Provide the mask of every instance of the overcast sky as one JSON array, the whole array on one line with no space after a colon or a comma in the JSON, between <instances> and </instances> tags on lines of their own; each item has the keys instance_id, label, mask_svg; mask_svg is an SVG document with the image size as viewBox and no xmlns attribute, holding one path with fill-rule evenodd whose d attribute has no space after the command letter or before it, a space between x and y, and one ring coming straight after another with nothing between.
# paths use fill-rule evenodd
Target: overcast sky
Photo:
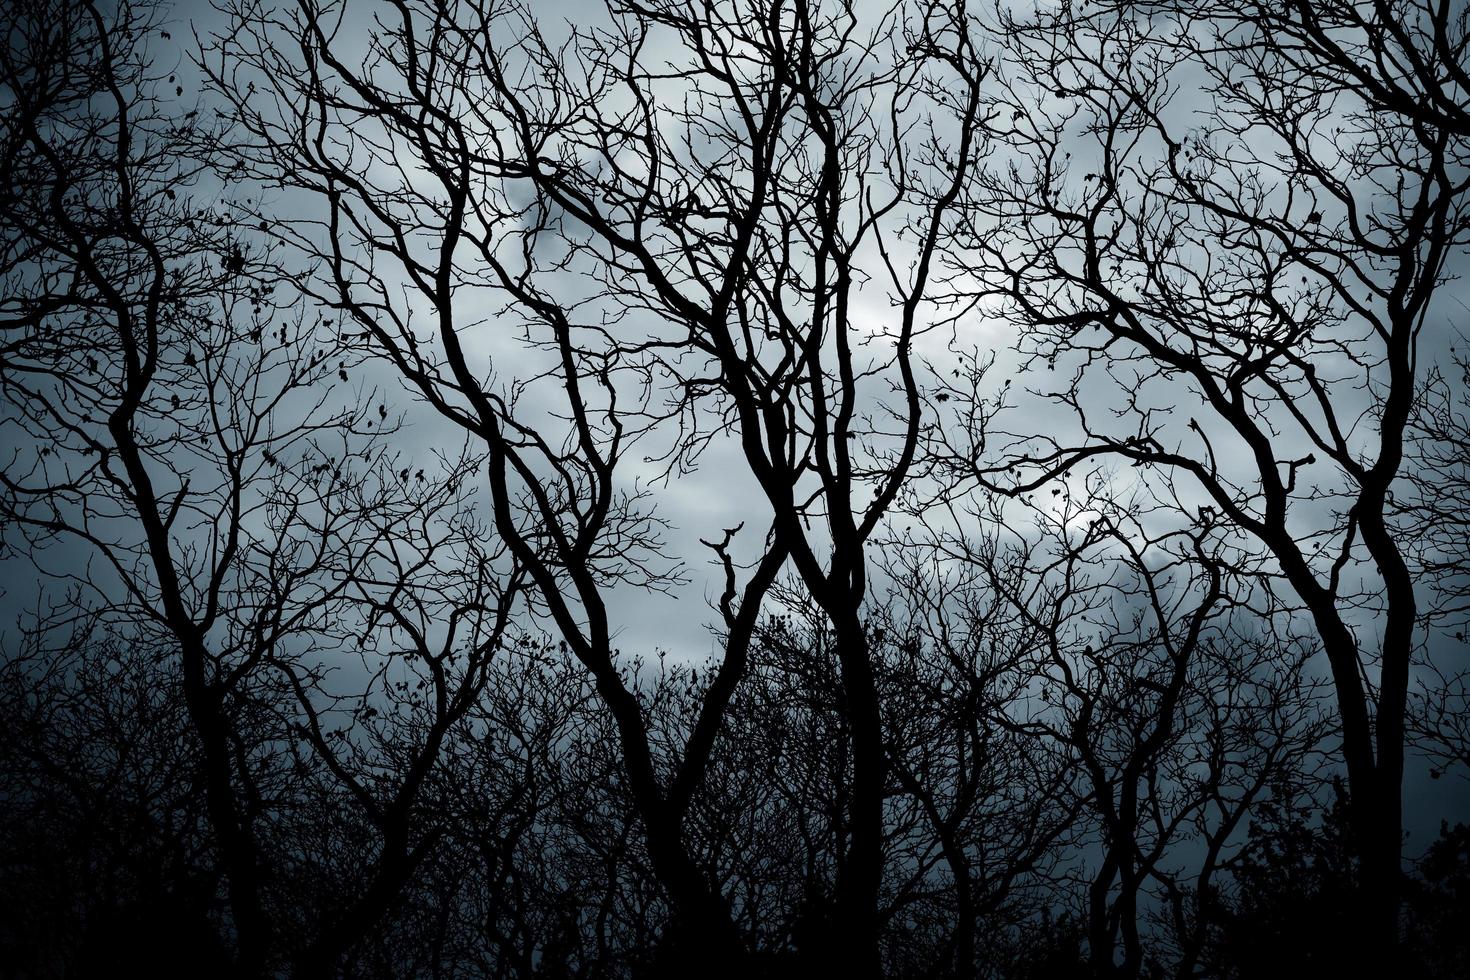
<instances>
[{"instance_id":1,"label":"overcast sky","mask_svg":"<svg viewBox=\"0 0 1470 980\"><path fill-rule=\"evenodd\" d=\"M664 594L629 588L618 590L611 605L619 647L626 652L668 651L678 657L702 658L716 650L707 627L714 617L710 607L723 587L723 574L699 539L718 540L723 530L744 523L743 540L756 546L768 523L770 512L733 439L712 444L695 471L653 488L657 516L669 523L669 556L684 565L688 581ZM1410 766L1405 796L1406 824L1412 834L1407 853L1414 854L1436 832L1441 819L1463 817L1470 808L1470 786L1463 777L1429 780L1426 765L1415 760ZM380 390L389 404L405 413L405 424L397 436L403 451L421 459L432 446L453 452L463 441L454 427L414 402L391 369L381 366L353 379L352 386ZM1014 327L978 311L960 323L958 342L996 353L991 383L997 386L1018 375ZM38 581L24 557L11 551L0 562L5 593L0 602L0 614L7 624L35 605L38 587L54 592L54 585ZM1461 325L1470 288L1461 283L1443 291L1422 348L1424 363L1441 360ZM500 372L514 374L523 355L513 338L519 329L490 320L475 329L473 342L493 354ZM1071 423L1066 411L1047 402L1019 399L1024 417L1010 423L1060 429ZM180 0L175 18L205 36L220 27L219 15L204 4ZM533 9L546 23L565 18L584 23L589 5L571 0L538 0ZM1440 636L1433 654L1448 666L1465 668L1465 645ZM43 559L53 572L79 566L85 553L81 548L57 548ZM866 295L875 318L885 314L887 301L880 284ZM187 51L188 32L173 31L181 67ZM652 474L654 467L629 466L628 476ZM942 338L935 337L928 354L942 357ZM1099 393L1096 408L1101 409L1107 396ZM1179 110L1188 114L1187 96Z\"/></svg>"}]
</instances>

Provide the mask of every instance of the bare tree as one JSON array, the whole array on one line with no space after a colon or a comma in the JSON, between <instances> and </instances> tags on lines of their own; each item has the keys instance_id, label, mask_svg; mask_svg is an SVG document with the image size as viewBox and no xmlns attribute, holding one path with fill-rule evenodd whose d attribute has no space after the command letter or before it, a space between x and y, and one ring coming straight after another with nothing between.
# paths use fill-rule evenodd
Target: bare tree
<instances>
[{"instance_id":1,"label":"bare tree","mask_svg":"<svg viewBox=\"0 0 1470 980\"><path fill-rule=\"evenodd\" d=\"M257 178L314 195L328 208L319 225L298 229L298 244L322 259L323 299L354 316L368 340L439 413L474 434L488 448L497 527L527 569L547 610L612 710L652 856L692 944L735 949L727 912L682 845L682 825L746 654L761 598L788 556L836 629L853 753L850 838L835 889L843 935L828 937L829 954L864 976L876 973L885 770L879 703L860 611L867 592L866 544L910 473L924 415L914 348L935 253L981 142L980 86L985 72L964 6L927 5L879 18L867 34L850 8L613 4L603 26L552 43L524 9L475 4L450 9L397 3L368 43L365 70L340 30L349 9L304 2L292 18L276 21L243 7L239 30L222 39L216 78L236 102ZM731 431L773 514L756 570L741 587L725 542L713 545L726 568L724 657L676 771L662 782L644 733L646 724L613 659L604 588L615 580L657 588L655 527L616 478L629 447L661 415L684 419L683 435L664 453L674 466L689 464L715 432ZM525 324L525 347L546 353L537 396L524 380L496 390L466 342L476 322L465 301L479 287ZM892 286L892 321L869 328L856 323L856 290L873 273ZM554 398L567 435L529 421L533 398ZM433 321L429 335L415 330L412 303L397 300L400 280ZM683 61L671 74L651 51L656 38ZM247 93L273 97L269 115ZM652 400L672 383L669 408ZM646 321L644 337L625 328Z\"/></svg>"},{"instance_id":2,"label":"bare tree","mask_svg":"<svg viewBox=\"0 0 1470 980\"><path fill-rule=\"evenodd\" d=\"M891 846L900 873L907 867L912 877L893 889L893 907L933 905L940 935L918 935L921 960L910 969L917 975L1006 975L1016 940L1056 898L1053 882L1077 842L1085 796L1079 789L1076 761L1060 746L1030 736L1012 718L1033 696L1033 679L1025 669L1034 652L1035 634L1018 620L1006 597L991 588L985 562L958 563L910 534L886 543L882 554L892 587L891 602L876 610L869 626L882 657L884 703L895 800L910 800L912 814L890 803L905 849ZM935 857L945 873L936 875Z\"/></svg>"},{"instance_id":3,"label":"bare tree","mask_svg":"<svg viewBox=\"0 0 1470 980\"><path fill-rule=\"evenodd\" d=\"M1413 542L1416 570L1426 586L1425 618L1457 632L1455 639L1464 642L1462 627L1470 610L1470 551L1466 523L1470 505L1470 404L1466 393L1470 388L1470 359L1450 345L1451 364L1431 367L1422 384L1422 393L1409 424L1410 462L1405 474L1405 483L1391 500L1406 537Z\"/></svg>"},{"instance_id":4,"label":"bare tree","mask_svg":"<svg viewBox=\"0 0 1470 980\"><path fill-rule=\"evenodd\" d=\"M174 650L177 682L200 753L206 811L229 901L229 928L242 972L254 976L293 956L307 975L321 975L382 916L439 832L419 814L421 792L447 736L478 701L519 589L519 578L464 510L462 463L398 470L375 436L393 428L385 406L339 404L330 381L347 373L353 359L274 280L277 269L227 194L213 207L198 202L219 189L212 150L223 137L180 102L183 83L160 72L152 48L170 40L159 7L60 1L23 7L10 16L0 69L14 105L2 129L10 191L0 215L5 230L3 323L7 445L0 501L12 543L24 543L44 574L75 587L45 625L53 631L96 619L120 642ZM381 836L363 892L302 935L283 921L283 845L263 849L281 790L275 755L308 748ZM360 650L367 683L349 691L327 684L332 651ZM280 714L282 728L266 739L249 719L257 702ZM349 696L354 709L332 744L323 726Z\"/></svg>"},{"instance_id":5,"label":"bare tree","mask_svg":"<svg viewBox=\"0 0 1470 980\"><path fill-rule=\"evenodd\" d=\"M229 347L254 343L269 321L268 298L245 272L252 256L230 236L228 218L192 205L178 192L197 180L203 167L189 151L190 120L172 104L146 50L161 14L154 6L123 4L112 15L89 3L27 5L9 18L2 70L14 103L3 124L7 180L3 379L12 438L4 473L6 515L38 551L48 537L71 532L96 549L141 614L177 639L184 692L203 755L209 813L227 872L243 965L259 970L269 941L262 896L261 864L238 785L226 701L259 658L221 659L208 640L228 608L226 585L242 547L247 504L242 486L264 464L259 451L305 434L270 432L265 423L277 397L237 371ZM293 335L264 341L282 356L277 372L282 393L323 373L288 342ZM175 546L186 527L209 544L182 551ZM212 483L191 480L196 459Z\"/></svg>"},{"instance_id":6,"label":"bare tree","mask_svg":"<svg viewBox=\"0 0 1470 980\"><path fill-rule=\"evenodd\" d=\"M1016 54L1008 146L1021 164L978 183L972 259L963 261L966 294L999 299L1026 328L1027 363L1059 372L1061 381L1041 389L1075 419L1076 438L1016 439L1006 451L1026 473L1008 484L981 466L955 460L978 480L1016 492L1039 487L1103 453L1129 462L1175 506L1174 520L1210 529L1238 550L1230 566L1278 582L1313 623L1333 679L1367 893L1377 902L1376 955L1392 958L1397 919L1406 711L1411 661L1422 642L1415 584L1403 537L1395 532L1388 494L1404 470L1407 430L1418 391L1419 338L1439 314L1434 297L1467 239L1462 139L1436 96L1437 113L1380 112L1387 90L1358 76L1393 70L1391 50L1427 60L1420 82L1444 69L1437 58L1462 46L1440 12L1400 22L1376 7L1361 37L1329 59L1314 46L1342 37L1332 18L1347 5L1289 4L1282 16L1250 3L1149 18L1147 11L1109 8L1084 15L1070 9L1006 28ZM1300 44L1287 23L1306 24L1316 41ZM1203 94L1194 106L1175 98L1186 83Z\"/></svg>"},{"instance_id":7,"label":"bare tree","mask_svg":"<svg viewBox=\"0 0 1470 980\"><path fill-rule=\"evenodd\" d=\"M60 649L48 646L40 633L29 636L20 650L10 650L0 668L0 708L7 720L7 736L0 748L0 777L6 789L0 804L0 861L5 869L0 899L9 912L0 940L9 969L31 977L102 972L111 969L230 969L230 955L219 930L219 893L212 875L211 838L198 786L202 780L179 685L160 682L173 655L165 646L67 634Z\"/></svg>"},{"instance_id":8,"label":"bare tree","mask_svg":"<svg viewBox=\"0 0 1470 980\"><path fill-rule=\"evenodd\" d=\"M1452 345L1448 368L1432 367L1423 383L1423 395L1410 424L1411 461L1404 485L1392 500L1405 537L1412 542L1414 563L1423 587L1423 616L1443 644L1464 644L1470 593L1470 553L1466 546L1466 508L1470 503L1470 419L1467 415L1466 389L1470 387L1470 361ZM1470 674L1433 659L1423 667L1420 689L1412 693L1409 732L1414 744L1432 760L1432 779L1453 771L1464 777L1470 764Z\"/></svg>"},{"instance_id":9,"label":"bare tree","mask_svg":"<svg viewBox=\"0 0 1470 980\"><path fill-rule=\"evenodd\" d=\"M1350 956L1384 967L1457 961L1445 938L1459 836L1435 845L1436 879L1407 885L1400 866L1404 761L1416 747L1441 771L1466 760L1465 680L1443 654L1465 617L1464 371L1424 366L1466 236L1466 15L1443 3L1101 3L979 12L959 0L609 0L561 25L519 0L222 0L209 35L174 38L163 1L29 0L0 16L0 513L5 547L40 574L18 643L0 633L0 708L17 730L0 748L0 901L37 903L0 932L5 950L36 973L95 970L106 943L130 963L173 928L177 966L258 976L775 977L1204 976L1262 960L1226 948L1297 893L1273 879L1319 855L1366 905L1322 905L1352 928ZM706 586L700 649L664 648L643 610ZM1321 846L1299 848L1341 767L1347 777ZM724 494L684 528L692 476ZM1401 896L1433 926L1399 930Z\"/></svg>"},{"instance_id":10,"label":"bare tree","mask_svg":"<svg viewBox=\"0 0 1470 980\"><path fill-rule=\"evenodd\" d=\"M1149 533L1150 508L1113 499L1110 474L1097 470L1087 479L1021 504L994 497L972 506L921 513L898 554L911 570L900 582L937 581L929 615L958 657L956 661L1000 696L956 709L956 716L1014 736L1016 758L1053 756L1059 760L1049 789L1013 771L1008 782L1028 787L1029 801L1052 800L1054 829L1030 859L1009 859L1007 873L1047 871L1053 887L1047 900L1054 911L1075 907L1095 974L1133 976L1164 968L1192 977L1208 936L1210 901L1243 836L1244 822L1265 788L1308 781L1320 735L1316 699L1300 668L1311 645L1272 629L1272 618L1242 601L1253 589L1233 578L1200 531ZM936 571L918 575L915 555L928 555Z\"/></svg>"}]
</instances>

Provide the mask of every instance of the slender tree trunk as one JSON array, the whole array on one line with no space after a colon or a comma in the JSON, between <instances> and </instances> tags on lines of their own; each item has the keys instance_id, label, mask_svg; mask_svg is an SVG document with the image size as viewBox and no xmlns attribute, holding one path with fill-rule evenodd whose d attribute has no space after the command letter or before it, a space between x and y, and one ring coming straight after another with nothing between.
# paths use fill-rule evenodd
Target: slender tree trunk
<instances>
[{"instance_id":1,"label":"slender tree trunk","mask_svg":"<svg viewBox=\"0 0 1470 980\"><path fill-rule=\"evenodd\" d=\"M886 769L879 702L868 644L856 608L847 608L834 617L838 655L851 738L853 771L850 802L850 844L838 877L836 903L838 934L832 937L843 974L855 978L877 978L883 976L878 941L879 930L878 906L883 866L883 809Z\"/></svg>"},{"instance_id":2,"label":"slender tree trunk","mask_svg":"<svg viewBox=\"0 0 1470 980\"><path fill-rule=\"evenodd\" d=\"M229 743L229 729L218 694L210 688L205 671L206 654L201 644L185 642L183 652L184 692L187 709L199 741L205 777L205 805L225 869L227 893L235 932L236 961L241 975L251 978L265 976L271 932L261 897L262 885L256 844L239 808L232 780L232 754Z\"/></svg>"}]
</instances>

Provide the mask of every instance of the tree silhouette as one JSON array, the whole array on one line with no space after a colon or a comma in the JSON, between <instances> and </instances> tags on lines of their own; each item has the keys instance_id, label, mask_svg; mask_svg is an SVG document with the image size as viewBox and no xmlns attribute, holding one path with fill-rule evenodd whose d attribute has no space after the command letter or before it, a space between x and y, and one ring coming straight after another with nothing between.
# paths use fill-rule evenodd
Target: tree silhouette
<instances>
[{"instance_id":1,"label":"tree silhouette","mask_svg":"<svg viewBox=\"0 0 1470 980\"><path fill-rule=\"evenodd\" d=\"M1368 969L1438 978L1464 973L1466 693L1467 362L1449 325L1467 240L1468 14L1447 2L968 4L962 0L612 0L559 15L518 0L223 0L206 12L159 0L22 0L0 17L0 539L7 621L0 629L0 972L35 978L126 971L257 977L1207 978ZM1438 817L1443 831L1427 844L1404 832Z\"/></svg>"},{"instance_id":2,"label":"tree silhouette","mask_svg":"<svg viewBox=\"0 0 1470 980\"><path fill-rule=\"evenodd\" d=\"M1038 487L1105 455L1133 464L1183 526L1195 525L1240 549L1231 564L1298 605L1313 624L1333 679L1366 900L1378 903L1372 955L1392 957L1397 930L1406 722L1411 662L1424 639L1409 540L1395 522L1390 490L1406 471L1422 337L1439 314L1435 299L1467 234L1462 135L1450 112L1398 111L1413 75L1397 75L1394 57L1416 65L1421 84L1463 45L1463 21L1450 25L1443 6L1392 14L1332 4L1292 4L1282 15L1252 3L1205 9L1186 4L1058 12L1006 24L1020 70L1003 99L1037 108L1016 114L1006 142L1027 165L991 175L976 187L974 254L956 260L956 289L1000 301L1026 328L1028 362L1062 377L1044 390L1075 414L1076 439L1048 437L1013 442L1005 472L971 465L972 478L1012 493ZM1178 97L1187 74L1203 92L1203 103L1185 108ZM982 215L1004 231L981 231Z\"/></svg>"}]
</instances>

